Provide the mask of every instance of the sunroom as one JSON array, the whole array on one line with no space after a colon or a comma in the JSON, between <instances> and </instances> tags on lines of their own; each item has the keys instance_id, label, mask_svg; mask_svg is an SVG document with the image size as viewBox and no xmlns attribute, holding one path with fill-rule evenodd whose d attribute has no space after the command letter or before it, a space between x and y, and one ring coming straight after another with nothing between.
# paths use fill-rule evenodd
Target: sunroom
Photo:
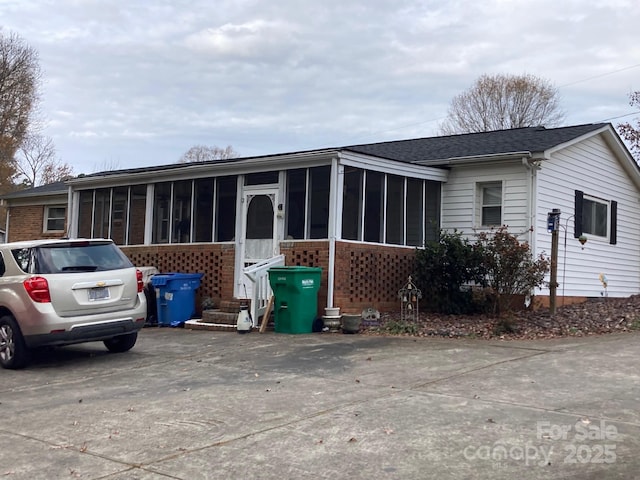
<instances>
[{"instance_id":1,"label":"sunroom","mask_svg":"<svg viewBox=\"0 0 640 480\"><path fill-rule=\"evenodd\" d=\"M438 235L440 221L441 185L447 178L447 170L388 160L343 150L326 150L291 154L103 172L74 179L69 182L71 211L69 229L70 236L88 238L107 237L119 244L136 265L152 265L162 272L200 272L205 275L197 296L218 302L234 298L255 300L257 309L268 293L256 280L256 270L279 264L322 267L318 308L337 306L345 310L358 311L369 306L382 310L397 308L397 290L411 273L415 248Z\"/></svg>"}]
</instances>

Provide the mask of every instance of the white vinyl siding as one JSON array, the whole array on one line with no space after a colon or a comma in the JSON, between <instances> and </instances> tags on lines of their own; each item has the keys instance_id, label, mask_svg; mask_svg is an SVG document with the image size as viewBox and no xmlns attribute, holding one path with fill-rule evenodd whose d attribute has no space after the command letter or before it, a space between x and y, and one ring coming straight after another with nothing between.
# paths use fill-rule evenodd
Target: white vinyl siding
<instances>
[{"instance_id":1,"label":"white vinyl siding","mask_svg":"<svg viewBox=\"0 0 640 480\"><path fill-rule=\"evenodd\" d=\"M554 208L561 209L560 226L560 244L558 258L558 295L596 297L604 297L605 291L599 277L602 272L608 279L607 296L624 297L639 293L640 279L640 210L638 206L639 192L605 142L599 136L590 138L554 153L549 160L544 161L538 173L536 239L537 253L551 254L551 235L546 230L546 215ZM587 234L587 241L583 247L575 237L574 224L575 190L584 192L584 199L606 202L608 206L607 219L611 218L611 202L617 202L616 235L615 245L610 243L611 226L607 224L604 236ZM549 290L545 289L541 292L546 295Z\"/></svg>"},{"instance_id":2,"label":"white vinyl siding","mask_svg":"<svg viewBox=\"0 0 640 480\"><path fill-rule=\"evenodd\" d=\"M442 184L442 228L451 231L455 230L460 231L466 235L471 236L479 230L487 230L492 225L483 225L482 216L482 186L489 185L500 185L502 192L501 220L498 224L507 226L509 230L519 234L527 231L531 225L528 202L529 196L529 181L528 172L520 160L502 164L471 166L456 166L451 170L448 182Z\"/></svg>"}]
</instances>

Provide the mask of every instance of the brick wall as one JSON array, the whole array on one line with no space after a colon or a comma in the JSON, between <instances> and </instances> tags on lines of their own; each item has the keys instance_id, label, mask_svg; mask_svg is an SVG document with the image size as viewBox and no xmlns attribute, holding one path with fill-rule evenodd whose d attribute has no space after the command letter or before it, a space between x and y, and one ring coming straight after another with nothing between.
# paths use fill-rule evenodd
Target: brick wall
<instances>
[{"instance_id":1,"label":"brick wall","mask_svg":"<svg viewBox=\"0 0 640 480\"><path fill-rule=\"evenodd\" d=\"M406 282L414 267L415 249L345 242L336 242L336 261L334 303L344 313L357 313L370 306L382 311L397 311L400 306L396 293ZM136 266L155 266L161 272L204 273L201 286L196 293L196 307L200 314L201 299L211 297L216 301L233 299L235 248L234 244L206 244L196 245L182 244L175 245L133 246L121 247ZM318 294L318 316L323 314L327 299L329 256L329 241L297 241L281 243L280 250L285 256L285 266L309 266L322 268L321 283Z\"/></svg>"},{"instance_id":2,"label":"brick wall","mask_svg":"<svg viewBox=\"0 0 640 480\"><path fill-rule=\"evenodd\" d=\"M61 238L65 236L65 232L43 232L45 206L41 205L31 205L29 206L14 206L9 208L9 229L7 241L10 242L25 240L42 239L50 239Z\"/></svg>"},{"instance_id":3,"label":"brick wall","mask_svg":"<svg viewBox=\"0 0 640 480\"><path fill-rule=\"evenodd\" d=\"M341 308L342 313L358 313L371 306L381 311L396 311L401 307L397 296L398 290L407 282L408 276L413 272L415 249L345 242L336 242L335 284L334 291L334 305ZM285 265L316 266L323 269L318 299L319 314L323 314L327 298L329 253L329 241L296 242L281 242L281 253L285 255Z\"/></svg>"},{"instance_id":4,"label":"brick wall","mask_svg":"<svg viewBox=\"0 0 640 480\"><path fill-rule=\"evenodd\" d=\"M334 297L334 305L341 308L342 313L359 313L365 308L372 307L382 311L398 311L400 307L398 296L398 291L406 283L414 268L415 249L345 242L336 242L336 267Z\"/></svg>"},{"instance_id":5,"label":"brick wall","mask_svg":"<svg viewBox=\"0 0 640 480\"><path fill-rule=\"evenodd\" d=\"M235 246L231 244L208 244L194 245L183 244L179 245L127 246L120 247L136 266L154 266L162 273L204 273L200 287L196 292L196 312L201 313L201 302L203 298L212 297L218 304L220 299L227 300L233 298L234 267L235 261Z\"/></svg>"},{"instance_id":6,"label":"brick wall","mask_svg":"<svg viewBox=\"0 0 640 480\"><path fill-rule=\"evenodd\" d=\"M329 250L329 241L298 241L294 242L283 242L279 245L281 254L285 255L285 266L299 266L318 267L322 268L320 287L318 293L318 310L317 315L322 315L327 302L328 282Z\"/></svg>"}]
</instances>

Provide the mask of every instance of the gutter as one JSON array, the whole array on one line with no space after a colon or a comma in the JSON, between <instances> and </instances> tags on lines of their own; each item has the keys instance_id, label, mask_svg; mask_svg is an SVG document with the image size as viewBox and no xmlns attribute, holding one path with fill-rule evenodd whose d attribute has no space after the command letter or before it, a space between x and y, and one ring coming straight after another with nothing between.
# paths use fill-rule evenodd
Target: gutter
<instances>
[{"instance_id":1,"label":"gutter","mask_svg":"<svg viewBox=\"0 0 640 480\"><path fill-rule=\"evenodd\" d=\"M77 177L66 182L73 187L121 184L126 181L126 184L153 183L167 179L174 180L210 177L211 173L222 174L233 172L237 174L243 174L264 171L264 166L268 165L272 170L283 166L295 165L301 162L308 161L328 162L338 151L334 149L311 153L306 153L275 155L260 157L251 157L243 159L233 159L217 161L168 164L169 165L144 167L92 174L82 177Z\"/></svg>"},{"instance_id":2,"label":"gutter","mask_svg":"<svg viewBox=\"0 0 640 480\"><path fill-rule=\"evenodd\" d=\"M437 166L458 165L471 163L482 162L489 160L494 160L496 161L513 159L525 157L531 157L534 155L529 151L517 151L515 152L508 152L497 154L478 155L461 157L451 157L443 159L413 161L412 164L415 164L427 166Z\"/></svg>"}]
</instances>

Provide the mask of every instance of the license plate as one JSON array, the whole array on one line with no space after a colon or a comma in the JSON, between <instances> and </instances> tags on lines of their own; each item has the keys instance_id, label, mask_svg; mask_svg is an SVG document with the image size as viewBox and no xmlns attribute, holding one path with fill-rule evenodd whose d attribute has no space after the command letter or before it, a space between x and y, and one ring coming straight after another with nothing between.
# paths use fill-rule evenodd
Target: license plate
<instances>
[{"instance_id":1,"label":"license plate","mask_svg":"<svg viewBox=\"0 0 640 480\"><path fill-rule=\"evenodd\" d=\"M97 288L92 288L88 290L89 294L89 301L91 301L107 299L110 297L109 290L107 287L95 287Z\"/></svg>"}]
</instances>

